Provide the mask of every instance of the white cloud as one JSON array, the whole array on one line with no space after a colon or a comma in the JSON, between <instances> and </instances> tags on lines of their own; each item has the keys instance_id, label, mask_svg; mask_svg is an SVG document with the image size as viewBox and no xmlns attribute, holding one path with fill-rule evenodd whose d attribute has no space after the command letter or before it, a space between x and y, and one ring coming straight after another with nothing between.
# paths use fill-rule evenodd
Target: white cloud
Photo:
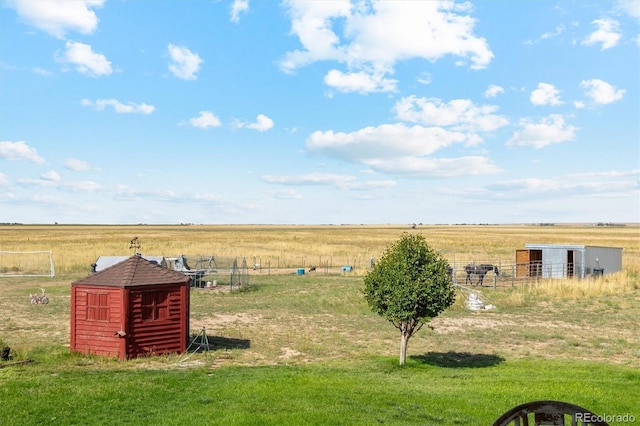
<instances>
[{"instance_id":1,"label":"white cloud","mask_svg":"<svg viewBox=\"0 0 640 426\"><path fill-rule=\"evenodd\" d=\"M19 16L30 25L46 32L55 37L60 39L64 38L65 34L70 31L76 31L82 34L90 34L94 32L97 27L98 19L93 9L101 7L105 0L54 0L40 1L18 0L10 0L6 3L11 7L14 8Z\"/></svg>"},{"instance_id":2,"label":"white cloud","mask_svg":"<svg viewBox=\"0 0 640 426\"><path fill-rule=\"evenodd\" d=\"M423 72L417 77L416 81L421 84L426 85L427 85L431 84L432 80L432 78L431 73L427 72Z\"/></svg>"},{"instance_id":3,"label":"white cloud","mask_svg":"<svg viewBox=\"0 0 640 426\"><path fill-rule=\"evenodd\" d=\"M540 38L542 40L548 39L557 36L561 35L564 31L565 30L564 26L560 25L556 27L554 31L550 32L546 32L541 35Z\"/></svg>"},{"instance_id":4,"label":"white cloud","mask_svg":"<svg viewBox=\"0 0 640 426\"><path fill-rule=\"evenodd\" d=\"M617 0L616 2L615 9L624 13L628 15L633 18L640 20L640 0Z\"/></svg>"},{"instance_id":5,"label":"white cloud","mask_svg":"<svg viewBox=\"0 0 640 426\"><path fill-rule=\"evenodd\" d=\"M579 179L572 179L569 175L557 178L528 178L502 182L487 186L487 189L493 197L499 197L505 199L526 199L532 195L554 197L561 197L565 199L569 197L583 196L593 194L604 194L611 196L638 192L638 184L632 180L614 180L601 176L594 179L585 178Z\"/></svg>"},{"instance_id":6,"label":"white cloud","mask_svg":"<svg viewBox=\"0 0 640 426\"><path fill-rule=\"evenodd\" d=\"M109 188L92 181L83 181L62 183L59 175L55 171L51 171L40 176L40 179L21 179L17 182L24 186L35 186L45 188L56 188L57 190L76 193L79 192L96 192L105 190Z\"/></svg>"},{"instance_id":7,"label":"white cloud","mask_svg":"<svg viewBox=\"0 0 640 426\"><path fill-rule=\"evenodd\" d=\"M33 67L30 71L41 76L50 76L54 74L51 71L44 69L40 67Z\"/></svg>"},{"instance_id":8,"label":"white cloud","mask_svg":"<svg viewBox=\"0 0 640 426\"><path fill-rule=\"evenodd\" d=\"M469 156L454 158L443 158L417 157L384 158L380 158L367 162L371 167L378 172L409 176L418 178L425 177L441 177L472 176L496 174L501 172L502 170L485 157L479 156Z\"/></svg>"},{"instance_id":9,"label":"white cloud","mask_svg":"<svg viewBox=\"0 0 640 426\"><path fill-rule=\"evenodd\" d=\"M580 87L586 90L586 94L595 104L609 104L622 99L625 93L625 90L616 88L610 84L600 79L593 79L589 80L583 80L580 85Z\"/></svg>"},{"instance_id":10,"label":"white cloud","mask_svg":"<svg viewBox=\"0 0 640 426\"><path fill-rule=\"evenodd\" d=\"M337 185L338 188L353 191L371 191L381 189L385 189L390 188L396 186L396 182L392 180L377 180L373 181L348 181Z\"/></svg>"},{"instance_id":11,"label":"white cloud","mask_svg":"<svg viewBox=\"0 0 640 426\"><path fill-rule=\"evenodd\" d=\"M76 193L79 192L94 192L108 190L108 187L92 181L80 181L63 183L59 174L56 171L52 170L42 174L39 179L21 179L17 182L21 185L29 187L34 186L44 188L56 188L57 190Z\"/></svg>"},{"instance_id":12,"label":"white cloud","mask_svg":"<svg viewBox=\"0 0 640 426\"><path fill-rule=\"evenodd\" d=\"M289 0L285 2L291 22L291 32L298 37L303 48L287 53L280 63L281 69L287 73L314 62L329 60L345 64L347 71L329 73L324 80L345 91L363 92L369 87L376 91L388 91L394 81L384 78L385 74L392 73L396 62L415 58L435 61L447 55L452 55L462 59L463 64L469 62L472 69L486 68L493 57L486 40L473 34L475 19L470 16L470 3L457 4L452 2L406 2L384 1L352 3L348 1L312 2L301 0ZM336 33L339 28L343 33Z\"/></svg>"},{"instance_id":13,"label":"white cloud","mask_svg":"<svg viewBox=\"0 0 640 426\"><path fill-rule=\"evenodd\" d=\"M553 114L549 116L541 119L539 123L534 123L527 119L520 119L520 123L521 130L515 132L513 136L507 141L506 146L512 147L517 146L530 146L536 148L541 148L550 145L570 141L575 139L575 132L579 129L574 126L566 124L562 115L557 114Z\"/></svg>"},{"instance_id":14,"label":"white cloud","mask_svg":"<svg viewBox=\"0 0 640 426\"><path fill-rule=\"evenodd\" d=\"M90 167L88 163L84 161L78 159L72 158L68 158L64 163L64 167L70 170L75 171L85 171L90 169Z\"/></svg>"},{"instance_id":15,"label":"white cloud","mask_svg":"<svg viewBox=\"0 0 640 426\"><path fill-rule=\"evenodd\" d=\"M2 172L0 172L0 186L7 186L10 182L6 175Z\"/></svg>"},{"instance_id":16,"label":"white cloud","mask_svg":"<svg viewBox=\"0 0 640 426\"><path fill-rule=\"evenodd\" d=\"M245 127L263 132L273 128L274 124L273 120L263 114L259 114L257 117L256 122L247 124Z\"/></svg>"},{"instance_id":17,"label":"white cloud","mask_svg":"<svg viewBox=\"0 0 640 426\"><path fill-rule=\"evenodd\" d=\"M200 66L203 61L197 53L191 52L188 48L171 44L170 43L167 47L170 59L170 62L168 66L169 69L175 77L185 80L193 80L197 79L196 73L200 70Z\"/></svg>"},{"instance_id":18,"label":"white cloud","mask_svg":"<svg viewBox=\"0 0 640 426\"><path fill-rule=\"evenodd\" d=\"M555 31L548 31L542 34L538 39L532 40L530 39L525 41L524 44L528 45L532 45L541 41L544 40L559 36L564 33L565 29L566 28L562 25L558 25L554 30Z\"/></svg>"},{"instance_id":19,"label":"white cloud","mask_svg":"<svg viewBox=\"0 0 640 426\"><path fill-rule=\"evenodd\" d=\"M311 173L302 175L281 176L265 175L261 178L265 183L293 186L331 186L343 190L367 191L392 187L397 184L393 181L389 180L359 181L356 176L325 173Z\"/></svg>"},{"instance_id":20,"label":"white cloud","mask_svg":"<svg viewBox=\"0 0 640 426\"><path fill-rule=\"evenodd\" d=\"M50 179L46 179L41 176L40 178L36 179L29 178L19 179L18 183L23 186L35 186L47 188L54 187L58 186L58 182Z\"/></svg>"},{"instance_id":21,"label":"white cloud","mask_svg":"<svg viewBox=\"0 0 640 426\"><path fill-rule=\"evenodd\" d=\"M51 170L40 175L41 179L54 182L57 182L61 180L61 177L59 173L54 170Z\"/></svg>"},{"instance_id":22,"label":"white cloud","mask_svg":"<svg viewBox=\"0 0 640 426\"><path fill-rule=\"evenodd\" d=\"M205 129L211 127L217 127L221 125L219 118L215 116L212 112L208 111L200 111L199 116L194 118L189 119L189 123L191 126Z\"/></svg>"},{"instance_id":23,"label":"white cloud","mask_svg":"<svg viewBox=\"0 0 640 426\"><path fill-rule=\"evenodd\" d=\"M279 199L295 199L295 200L303 198L302 194L298 191L294 189L290 188L280 190L276 191L269 191L269 194L273 196L274 198Z\"/></svg>"},{"instance_id":24,"label":"white cloud","mask_svg":"<svg viewBox=\"0 0 640 426\"><path fill-rule=\"evenodd\" d=\"M75 65L78 72L89 75L93 77L98 77L104 75L109 75L112 73L111 62L107 60L104 55L93 52L92 47L86 44L78 42L68 42L64 45L66 46L66 51L63 56L58 56L57 61L65 63L69 63Z\"/></svg>"},{"instance_id":25,"label":"white cloud","mask_svg":"<svg viewBox=\"0 0 640 426\"><path fill-rule=\"evenodd\" d=\"M576 207L583 211L594 212L593 207L600 205L611 206L608 200L626 200L622 206L631 213L628 217L632 218L637 216L637 208L628 210L633 205L640 195L640 187L636 178L640 173L640 169L625 171L597 172L589 172L547 177L534 177L500 181L481 187L469 188L463 191L455 191L454 194L469 201L475 200L509 202L522 201L527 202L534 199L538 202L547 204L552 203L562 207L570 206L567 212L574 218ZM599 211L606 215L606 206ZM571 205L578 201L580 205Z\"/></svg>"},{"instance_id":26,"label":"white cloud","mask_svg":"<svg viewBox=\"0 0 640 426\"><path fill-rule=\"evenodd\" d=\"M74 192L96 192L104 189L104 186L98 183L91 181L82 181L78 182L72 182L64 185L64 189Z\"/></svg>"},{"instance_id":27,"label":"white cloud","mask_svg":"<svg viewBox=\"0 0 640 426\"><path fill-rule=\"evenodd\" d=\"M307 149L312 153L368 166L377 172L420 177L441 177L497 173L501 170L484 157L440 158L431 157L435 152L456 143L474 143L475 135L470 135L460 132L451 131L438 127L424 127L419 125L408 127L403 124L386 124L376 127L368 127L349 133L326 131L316 131L309 136L306 142Z\"/></svg>"},{"instance_id":28,"label":"white cloud","mask_svg":"<svg viewBox=\"0 0 640 426\"><path fill-rule=\"evenodd\" d=\"M634 169L632 170L625 170L621 171L617 170L613 170L602 172L588 172L576 173L568 174L567 176L573 179L596 178L596 179L607 178L632 177L640 177L640 169Z\"/></svg>"},{"instance_id":29,"label":"white cloud","mask_svg":"<svg viewBox=\"0 0 640 426\"><path fill-rule=\"evenodd\" d=\"M582 45L588 45L601 44L601 51L616 46L621 37L621 33L619 31L619 24L616 20L608 18L593 20L592 24L596 25L598 29L592 33L582 41Z\"/></svg>"},{"instance_id":30,"label":"white cloud","mask_svg":"<svg viewBox=\"0 0 640 426\"><path fill-rule=\"evenodd\" d=\"M484 93L484 97L487 98L493 98L497 96L497 95L505 92L504 88L500 86L491 83Z\"/></svg>"},{"instance_id":31,"label":"white cloud","mask_svg":"<svg viewBox=\"0 0 640 426\"><path fill-rule=\"evenodd\" d=\"M285 3L288 8L288 13L292 23L291 32L297 36L304 49L288 52L280 64L282 69L287 73L297 68L319 60L333 60L346 57L341 53L338 45L340 41L338 36L334 33L331 27L331 19L348 18L351 7L349 0L325 2L312 2L291 0Z\"/></svg>"},{"instance_id":32,"label":"white cloud","mask_svg":"<svg viewBox=\"0 0 640 426\"><path fill-rule=\"evenodd\" d=\"M437 127L430 127L416 126L408 127L403 124L387 124L374 127L367 127L357 131L349 133L328 131L317 131L311 134L306 142L307 148L312 152L349 161L367 164L371 159L430 155L436 151L455 143L462 143L467 141L467 136L463 133L450 131Z\"/></svg>"},{"instance_id":33,"label":"white cloud","mask_svg":"<svg viewBox=\"0 0 640 426\"><path fill-rule=\"evenodd\" d=\"M23 141L11 142L13 141L0 141L0 158L7 160L23 160L38 164L42 164L45 160L38 154L36 149L28 145Z\"/></svg>"},{"instance_id":34,"label":"white cloud","mask_svg":"<svg viewBox=\"0 0 640 426\"><path fill-rule=\"evenodd\" d=\"M563 103L559 97L559 91L554 85L540 82L536 90L532 91L530 96L530 100L533 105L559 105Z\"/></svg>"},{"instance_id":35,"label":"white cloud","mask_svg":"<svg viewBox=\"0 0 640 426\"><path fill-rule=\"evenodd\" d=\"M116 113L128 113L151 114L155 109L155 107L146 103L138 104L131 102L124 104L115 99L97 99L95 102L88 99L83 99L81 102L83 106L93 107L97 110L101 111L108 107L112 107Z\"/></svg>"},{"instance_id":36,"label":"white cloud","mask_svg":"<svg viewBox=\"0 0 640 426\"><path fill-rule=\"evenodd\" d=\"M245 13L249 10L249 0L234 0L232 6L231 5L230 19L232 22L237 23L239 22L240 14Z\"/></svg>"},{"instance_id":37,"label":"white cloud","mask_svg":"<svg viewBox=\"0 0 640 426\"><path fill-rule=\"evenodd\" d=\"M149 190L145 189L140 189L127 185L119 184L106 189L116 200L125 201L144 200L142 199L168 201L176 201L180 199L177 193L169 189L153 189ZM184 192L182 199L185 200L189 198Z\"/></svg>"},{"instance_id":38,"label":"white cloud","mask_svg":"<svg viewBox=\"0 0 640 426\"><path fill-rule=\"evenodd\" d=\"M504 117L496 114L498 107L491 105L476 106L471 100L463 99L456 99L446 103L437 98L420 98L413 96L409 96L398 101L394 107L398 119L415 123L438 126L451 126L453 130L478 132L491 132L508 124L508 120Z\"/></svg>"},{"instance_id":39,"label":"white cloud","mask_svg":"<svg viewBox=\"0 0 640 426\"><path fill-rule=\"evenodd\" d=\"M375 74L371 74L364 71L344 73L335 69L328 72L324 79L325 84L343 93L354 92L362 93L379 92L386 92L395 91L397 86L397 80L384 78L384 74L379 73Z\"/></svg>"},{"instance_id":40,"label":"white cloud","mask_svg":"<svg viewBox=\"0 0 640 426\"><path fill-rule=\"evenodd\" d=\"M314 185L337 185L343 182L356 180L356 176L325 173L308 173L310 174L287 176L282 176L266 175L262 176L262 180L267 183L285 185L301 186Z\"/></svg>"}]
</instances>

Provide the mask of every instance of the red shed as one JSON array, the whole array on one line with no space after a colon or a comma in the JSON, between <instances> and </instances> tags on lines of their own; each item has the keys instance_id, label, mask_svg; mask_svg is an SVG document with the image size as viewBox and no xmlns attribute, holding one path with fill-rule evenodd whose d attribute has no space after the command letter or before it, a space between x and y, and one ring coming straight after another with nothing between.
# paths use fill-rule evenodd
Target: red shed
<instances>
[{"instance_id":1,"label":"red shed","mask_svg":"<svg viewBox=\"0 0 640 426\"><path fill-rule=\"evenodd\" d=\"M187 275L165 268L138 256L132 256L126 260L71 284L71 308L70 347L72 352L118 357L122 360L141 356L170 353L181 353L186 350L189 334L190 279Z\"/></svg>"}]
</instances>

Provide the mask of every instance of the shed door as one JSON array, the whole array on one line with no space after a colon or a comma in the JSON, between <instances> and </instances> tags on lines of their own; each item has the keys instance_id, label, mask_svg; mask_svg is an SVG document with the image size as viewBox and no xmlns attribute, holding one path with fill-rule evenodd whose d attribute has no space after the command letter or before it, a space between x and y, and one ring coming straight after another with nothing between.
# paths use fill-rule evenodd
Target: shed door
<instances>
[{"instance_id":1,"label":"shed door","mask_svg":"<svg viewBox=\"0 0 640 426\"><path fill-rule=\"evenodd\" d=\"M542 267L542 250L526 249L516 250L516 277L538 277L541 275Z\"/></svg>"},{"instance_id":2,"label":"shed door","mask_svg":"<svg viewBox=\"0 0 640 426\"><path fill-rule=\"evenodd\" d=\"M527 277L529 272L530 250L524 249L516 250L516 277Z\"/></svg>"},{"instance_id":3,"label":"shed door","mask_svg":"<svg viewBox=\"0 0 640 426\"><path fill-rule=\"evenodd\" d=\"M567 278L572 278L574 274L575 255L575 251L573 250L568 250L567 253L567 258L566 262L567 268L566 272Z\"/></svg>"}]
</instances>

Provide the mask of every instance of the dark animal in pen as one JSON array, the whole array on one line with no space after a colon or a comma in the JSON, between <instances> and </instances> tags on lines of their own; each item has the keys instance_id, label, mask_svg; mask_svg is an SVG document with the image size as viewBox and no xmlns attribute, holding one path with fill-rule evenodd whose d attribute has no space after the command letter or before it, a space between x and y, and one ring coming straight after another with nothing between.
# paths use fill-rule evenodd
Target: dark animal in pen
<instances>
[{"instance_id":1,"label":"dark animal in pen","mask_svg":"<svg viewBox=\"0 0 640 426\"><path fill-rule=\"evenodd\" d=\"M470 264L465 267L466 276L465 285L469 283L474 285L478 285L482 286L485 277L488 272L493 271L496 277L499 276L499 269L496 265L484 264L477 265L473 264ZM474 275L477 277L477 281L474 283L472 279L472 275Z\"/></svg>"},{"instance_id":2,"label":"dark animal in pen","mask_svg":"<svg viewBox=\"0 0 640 426\"><path fill-rule=\"evenodd\" d=\"M309 268L308 272L315 272L316 270L316 266L313 266Z\"/></svg>"}]
</instances>

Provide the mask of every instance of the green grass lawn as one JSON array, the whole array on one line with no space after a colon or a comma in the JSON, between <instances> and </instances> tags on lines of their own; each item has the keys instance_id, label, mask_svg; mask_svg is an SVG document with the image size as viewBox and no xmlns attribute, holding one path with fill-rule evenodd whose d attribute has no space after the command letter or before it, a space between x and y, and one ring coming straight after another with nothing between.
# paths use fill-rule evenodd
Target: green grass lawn
<instances>
[{"instance_id":1,"label":"green grass lawn","mask_svg":"<svg viewBox=\"0 0 640 426\"><path fill-rule=\"evenodd\" d=\"M127 364L59 353L42 354L44 360L0 370L0 425L52 424L94 424L169 425L200 424L295 425L302 424L369 425L373 424L410 425L490 425L498 416L517 404L538 399L555 399L575 403L598 413L631 413L638 416L638 396L640 392L640 373L637 369L591 362L531 359L511 361L479 354L434 353L411 357L405 367L397 367L397 358L369 356L345 363L326 362L310 365L239 367L176 367L172 357L163 358L164 368L133 368Z\"/></svg>"},{"instance_id":2,"label":"green grass lawn","mask_svg":"<svg viewBox=\"0 0 640 426\"><path fill-rule=\"evenodd\" d=\"M252 276L250 289L232 294L198 289L191 292L191 329L194 336L204 326L215 347L211 352L136 359L124 361L69 353L69 285L75 278L0 280L0 311L8 313L0 325L0 343L12 346L17 360L32 359L32 363L0 367L0 425L54 424L59 425L197 425L201 424L292 425L306 424L331 425L489 425L508 409L531 400L554 399L579 405L598 414L632 414L640 422L640 342L637 333L640 299L636 286L603 296L511 289L485 292L499 308L488 312L467 312L460 301L432 322L434 329L425 328L409 341L407 366L398 366L399 333L392 325L369 310L361 294L362 277L320 275L314 276ZM52 302L45 306L30 306L28 294L45 286Z\"/></svg>"}]
</instances>

